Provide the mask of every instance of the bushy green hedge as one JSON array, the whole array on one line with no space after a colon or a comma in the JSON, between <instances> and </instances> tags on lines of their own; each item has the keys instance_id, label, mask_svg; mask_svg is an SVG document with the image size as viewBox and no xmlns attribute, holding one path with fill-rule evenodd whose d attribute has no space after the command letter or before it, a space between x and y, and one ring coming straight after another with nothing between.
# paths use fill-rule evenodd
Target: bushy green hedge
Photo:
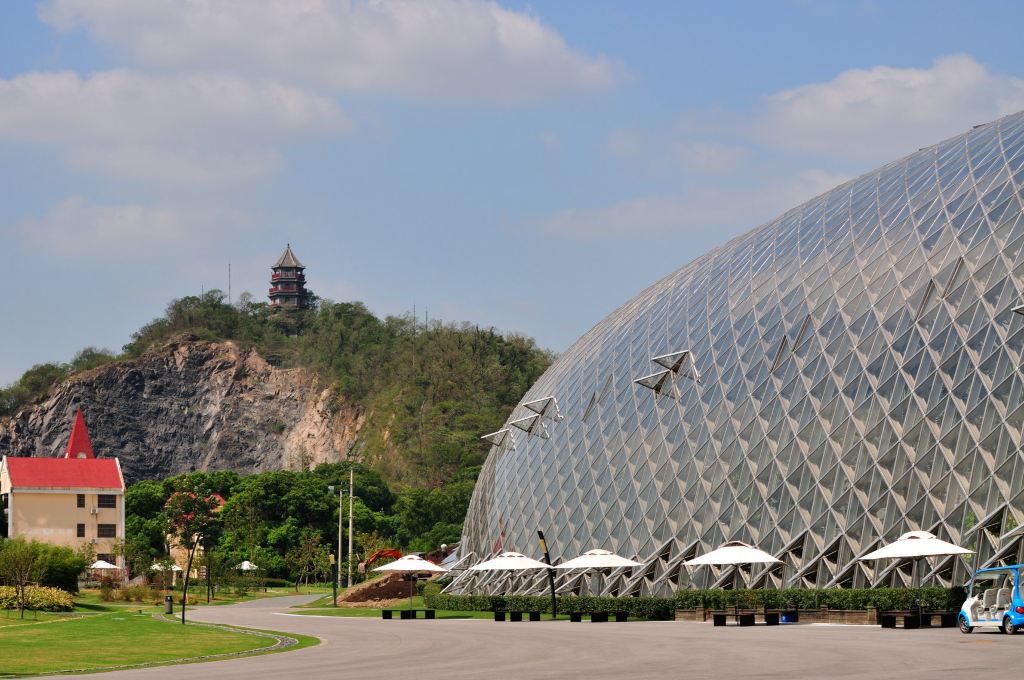
<instances>
[{"instance_id":1,"label":"bushy green hedge","mask_svg":"<svg viewBox=\"0 0 1024 680\"><path fill-rule=\"evenodd\" d=\"M862 610L872 607L884 611L909 609L916 606L919 597L924 608L933 611L958 610L966 596L963 588L924 587L915 589L901 588L848 589L840 588L818 589L793 588L785 589L722 590L718 589L701 590L697 589L677 591L675 599L678 609L691 609L702 606L709 609L730 609L737 605L742 608L783 608L816 609L822 607L838 610Z\"/></svg>"},{"instance_id":2,"label":"bushy green hedge","mask_svg":"<svg viewBox=\"0 0 1024 680\"><path fill-rule=\"evenodd\" d=\"M565 596L558 598L558 609L560 613L581 612L607 612L626 611L630 617L651 620L665 620L673 618L676 605L674 600L667 598L641 597L587 597ZM427 595L425 602L427 607L441 610L458 611L483 611L504 610L535 611L550 613L551 607L551 597L534 596L443 595Z\"/></svg>"},{"instance_id":3,"label":"bushy green hedge","mask_svg":"<svg viewBox=\"0 0 1024 680\"><path fill-rule=\"evenodd\" d=\"M29 586L26 590L27 597L26 608L30 610L45 611L71 611L74 607L74 599L72 594L57 588L37 586ZM12 586L0 586L0 609L17 609L16 589Z\"/></svg>"}]
</instances>

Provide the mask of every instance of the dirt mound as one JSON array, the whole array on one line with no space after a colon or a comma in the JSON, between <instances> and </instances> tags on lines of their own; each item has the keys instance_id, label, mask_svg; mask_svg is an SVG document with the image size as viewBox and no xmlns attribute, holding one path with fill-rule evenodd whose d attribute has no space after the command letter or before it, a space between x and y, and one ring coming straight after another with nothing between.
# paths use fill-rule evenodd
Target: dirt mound
<instances>
[{"instance_id":1,"label":"dirt mound","mask_svg":"<svg viewBox=\"0 0 1024 680\"><path fill-rule=\"evenodd\" d=\"M339 597L339 601L355 605L362 603L371 603L376 606L395 600L408 599L410 592L410 583L399 574L389 574L352 587Z\"/></svg>"}]
</instances>

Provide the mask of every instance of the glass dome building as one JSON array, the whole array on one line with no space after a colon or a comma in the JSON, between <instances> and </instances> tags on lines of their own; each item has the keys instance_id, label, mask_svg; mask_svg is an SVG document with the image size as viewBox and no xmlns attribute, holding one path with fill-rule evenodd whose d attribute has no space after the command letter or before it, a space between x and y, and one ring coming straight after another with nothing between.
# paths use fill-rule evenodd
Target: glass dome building
<instances>
[{"instance_id":1,"label":"glass dome building","mask_svg":"<svg viewBox=\"0 0 1024 680\"><path fill-rule=\"evenodd\" d=\"M1024 227L1024 119L1024 112L987 124L857 178L702 256L648 288L599 323L563 354L527 393L502 430L487 437L493 444L471 500L460 550L472 562L506 549L538 556L537 529L544 531L554 560L569 559L591 548L605 548L642 561L644 566L607 577L600 589L610 594L667 594L696 580L698 586L731 583L732 571L689 572L681 563L732 539L753 544L784 560L784 567L756 568L743 576L749 585L858 586L910 583L908 565L860 562L857 558L911 530L924 530L978 551L977 558L934 558L919 575L940 584L964 579L975 565L1022 561L1019 525L1024 517L1024 457L1020 451L1024 421ZM486 591L498 578L465 571L449 585L449 592ZM543 589L543 575L516 588ZM572 590L576 583L563 576L559 587Z\"/></svg>"}]
</instances>

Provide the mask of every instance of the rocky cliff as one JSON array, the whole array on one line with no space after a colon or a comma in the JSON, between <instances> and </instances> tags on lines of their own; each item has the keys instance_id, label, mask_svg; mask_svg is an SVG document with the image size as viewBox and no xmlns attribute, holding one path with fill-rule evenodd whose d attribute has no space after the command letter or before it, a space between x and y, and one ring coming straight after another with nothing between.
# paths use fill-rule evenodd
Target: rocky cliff
<instances>
[{"instance_id":1,"label":"rocky cliff","mask_svg":"<svg viewBox=\"0 0 1024 680\"><path fill-rule=\"evenodd\" d=\"M270 365L254 351L243 350L231 342L207 342L186 335L152 349L136 359L118 362L76 375L53 389L44 401L0 421L0 454L45 456L63 455L76 407L82 407L97 456L118 456L128 482L199 470L231 469L243 473L302 467L321 462L340 460L353 447L364 420L356 408L338 403L311 372L304 369L280 369Z\"/></svg>"}]
</instances>

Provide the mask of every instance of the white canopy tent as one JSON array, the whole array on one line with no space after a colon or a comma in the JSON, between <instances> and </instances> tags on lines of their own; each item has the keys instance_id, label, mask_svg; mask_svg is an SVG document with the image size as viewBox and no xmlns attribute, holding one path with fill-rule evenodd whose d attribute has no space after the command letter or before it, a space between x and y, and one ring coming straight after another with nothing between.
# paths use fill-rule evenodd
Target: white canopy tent
<instances>
[{"instance_id":1,"label":"white canopy tent","mask_svg":"<svg viewBox=\"0 0 1024 680\"><path fill-rule=\"evenodd\" d=\"M117 566L108 562L104 560L98 560L90 565L89 569L94 570L116 570L119 568Z\"/></svg>"},{"instance_id":2,"label":"white canopy tent","mask_svg":"<svg viewBox=\"0 0 1024 680\"><path fill-rule=\"evenodd\" d=\"M259 567L248 560L244 560L242 563L238 564L235 568L242 571L255 571L259 569Z\"/></svg>"},{"instance_id":3,"label":"white canopy tent","mask_svg":"<svg viewBox=\"0 0 1024 680\"><path fill-rule=\"evenodd\" d=\"M415 594L415 584L417 579L416 575L422 573L445 573L449 571L446 568L429 561L417 555L411 554L402 557L394 561L373 569L373 571L385 572L404 573L410 575L410 609L412 606L412 601Z\"/></svg>"}]
</instances>

